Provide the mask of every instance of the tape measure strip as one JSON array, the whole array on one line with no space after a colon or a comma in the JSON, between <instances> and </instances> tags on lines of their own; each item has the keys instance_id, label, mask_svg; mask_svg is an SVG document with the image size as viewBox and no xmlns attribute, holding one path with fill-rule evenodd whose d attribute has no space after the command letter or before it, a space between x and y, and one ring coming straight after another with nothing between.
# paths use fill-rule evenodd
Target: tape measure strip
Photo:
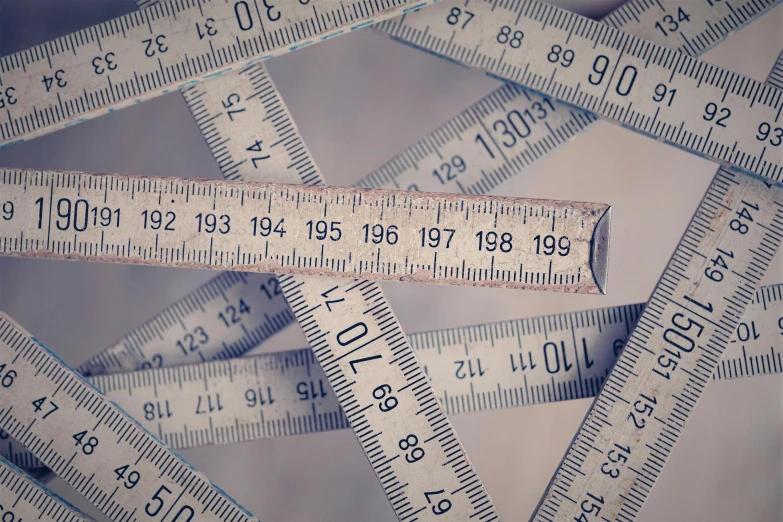
<instances>
[{"instance_id":1,"label":"tape measure strip","mask_svg":"<svg viewBox=\"0 0 783 522\"><path fill-rule=\"evenodd\" d=\"M387 188L477 194L488 193L532 164L548 155L591 125L596 119L595 115L508 83L500 87L452 118L433 132L359 182L358 186L369 188ZM619 7L601 21L605 24L695 57L712 48L734 32L750 23L780 4L779 0L760 0L710 2L690 2L687 6L689 22L678 24L677 32L664 35L658 27L671 17L662 11L677 13L678 2L667 1L633 0ZM485 147L493 141L499 145L500 150ZM384 33L380 28L374 27L373 31ZM463 164L468 166L464 169L454 167ZM509 129L513 134L506 134L503 129Z\"/></svg>"},{"instance_id":2,"label":"tape measure strip","mask_svg":"<svg viewBox=\"0 0 783 522\"><path fill-rule=\"evenodd\" d=\"M594 397L611 369L643 309L644 303L411 334L407 337L448 415ZM307 348L222 361L166 367L142 372L117 373L116 367L106 368L106 374L91 376L89 380L166 444L177 449L347 428L347 421L311 350ZM760 287L723 355L713 379L721 380L783 373L783 284ZM27 469L39 467L36 458L12 440L0 447L6 458Z\"/></svg>"},{"instance_id":3,"label":"tape measure strip","mask_svg":"<svg viewBox=\"0 0 783 522\"><path fill-rule=\"evenodd\" d=\"M0 427L31 450L37 457L110 519L125 522L139 519L142 510L151 518L175 513L173 518L198 516L199 520L219 520L237 522L254 520L247 512L122 411L7 316L0 314L0 383L5 390L0 399Z\"/></svg>"},{"instance_id":4,"label":"tape measure strip","mask_svg":"<svg viewBox=\"0 0 783 522\"><path fill-rule=\"evenodd\" d=\"M592 114L574 110L561 103L509 84L505 85L484 97L357 183L361 187L485 194L568 141L596 119ZM271 275L225 273L208 282L161 312L78 368L84 375L175 365L189 362L240 356L295 320ZM183 91L195 115L202 120L202 131L207 139L220 143L214 149L227 179L233 179L241 164L248 161L246 145L260 141L268 144L267 171L284 172L294 169L302 182L311 182L313 164L284 104L262 64L258 63L238 72L188 88ZM677 50L694 55L707 50L735 31L759 17L778 3L774 0L751 0L733 7L730 2L689 6L690 22L679 29L685 43ZM490 129L500 121L515 117L516 113L537 115L537 124L530 126L531 134L524 142L524 150L492 158L484 152L471 136L482 128ZM611 13L604 21L633 34L652 36L644 31L658 22L657 6L646 0L632 0ZM220 326L218 316L229 306L237 306L242 299L251 311L219 336L202 336L197 328L212 332ZM221 140L209 118L236 121L231 130L231 138ZM211 113L200 100L204 97L218 97L226 108L221 112ZM275 122L270 126L244 124L250 122ZM246 79L240 89L231 77ZM459 165L467 165L460 173Z\"/></svg>"},{"instance_id":5,"label":"tape measure strip","mask_svg":"<svg viewBox=\"0 0 783 522\"><path fill-rule=\"evenodd\" d=\"M569 520L599 516L607 520L634 520L645 502L705 387L714 373L735 329L783 238L783 186L772 185L755 178L721 168L716 175L667 266L626 346L583 422L532 517L536 521ZM767 80L778 88L776 77ZM783 62L782 52L777 67Z\"/></svg>"},{"instance_id":6,"label":"tape measure strip","mask_svg":"<svg viewBox=\"0 0 783 522\"><path fill-rule=\"evenodd\" d=\"M92 520L39 483L28 476L23 471L4 459L0 457L0 507L6 522L20 522L24 520L41 520L55 522L87 522Z\"/></svg>"},{"instance_id":7,"label":"tape measure strip","mask_svg":"<svg viewBox=\"0 0 783 522\"><path fill-rule=\"evenodd\" d=\"M5 209L10 202L9 220L4 219L0 233L0 254L49 258L350 277L588 293L604 293L610 213L608 205L485 196L461 196L207 180L188 180L3 169L0 174Z\"/></svg>"},{"instance_id":8,"label":"tape measure strip","mask_svg":"<svg viewBox=\"0 0 783 522\"><path fill-rule=\"evenodd\" d=\"M121 373L91 377L90 381L168 445L176 449L211 444L226 444L258 439L347 428L348 423L310 349L292 351L139 372ZM448 414L454 414L595 397L644 305L628 306L412 334L408 338ZM778 324L783 317L755 300L738 328L741 341L735 335L713 378L720 380L752 375L783 374L783 331ZM782 285L761 289L755 299L774 295L776 305L783 304Z\"/></svg>"},{"instance_id":9,"label":"tape measure strip","mask_svg":"<svg viewBox=\"0 0 783 522\"><path fill-rule=\"evenodd\" d=\"M18 143L154 97L194 82L204 80L253 62L276 56L426 5L429 1L385 0L370 2L359 0L309 0L305 2L245 0L225 2L198 0L183 0L158 4L4 57L0 58L0 109L7 112L0 126L0 145Z\"/></svg>"},{"instance_id":10,"label":"tape measure strip","mask_svg":"<svg viewBox=\"0 0 783 522\"><path fill-rule=\"evenodd\" d=\"M708 64L658 45L536 0L501 2L494 0L467 0L459 3L445 3L378 24L378 28L398 40L469 66L476 67L495 77L548 95L636 131L740 170L778 182L783 181L783 148L777 136L782 125L783 93L778 89ZM487 154L503 154L503 135L524 137L524 118L483 137ZM661 23L671 18L673 24L686 23L687 12L672 1L669 10L662 10Z\"/></svg>"}]
</instances>

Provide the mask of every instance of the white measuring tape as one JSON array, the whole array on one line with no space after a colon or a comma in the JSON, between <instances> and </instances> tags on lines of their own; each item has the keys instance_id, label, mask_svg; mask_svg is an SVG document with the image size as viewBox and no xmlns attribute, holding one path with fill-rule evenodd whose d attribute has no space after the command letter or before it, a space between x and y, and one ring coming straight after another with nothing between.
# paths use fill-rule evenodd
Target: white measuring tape
<instances>
[{"instance_id":1,"label":"white measuring tape","mask_svg":"<svg viewBox=\"0 0 783 522\"><path fill-rule=\"evenodd\" d=\"M567 520L634 520L640 511L704 390L717 368L735 330L783 239L783 186L770 184L756 178L720 168L677 247L634 330L556 472L532 519L536 521ZM783 88L778 75L767 79L772 85ZM773 73L783 65L782 52Z\"/></svg>"},{"instance_id":2,"label":"white measuring tape","mask_svg":"<svg viewBox=\"0 0 783 522\"><path fill-rule=\"evenodd\" d=\"M133 520L145 513L151 519L189 521L198 515L198 520L248 521L253 518L171 450L142 428L127 414L108 400L9 318L0 313L0 384L5 391L0 399L0 427L23 444L42 462L112 520Z\"/></svg>"},{"instance_id":3,"label":"white measuring tape","mask_svg":"<svg viewBox=\"0 0 783 522\"><path fill-rule=\"evenodd\" d=\"M165 93L191 83L219 75L235 67L276 56L376 22L410 9L427 5L428 1L384 0L378 2L327 0L300 0L296 2L273 0L234 0L226 2L203 0L187 0L162 3L65 36L0 59L0 108L5 113L0 125L0 144L18 143Z\"/></svg>"},{"instance_id":4,"label":"white measuring tape","mask_svg":"<svg viewBox=\"0 0 783 522\"><path fill-rule=\"evenodd\" d=\"M42 520L56 522L85 522L93 520L83 514L63 500L32 479L27 476L25 472L17 468L7 461L0 457L0 517L6 522L21 522L25 520Z\"/></svg>"},{"instance_id":5,"label":"white measuring tape","mask_svg":"<svg viewBox=\"0 0 783 522\"><path fill-rule=\"evenodd\" d=\"M378 28L396 39L464 64L482 69L492 76L541 92L634 130L727 165L778 182L783 181L783 95L778 89L708 64L537 0L502 2L494 0L466 0L458 2L447 2L379 24ZM523 117L506 122L478 136L488 155L501 155L525 134L528 123ZM679 25L687 25L691 6L680 7L681 2L669 2L669 10L661 6L659 25L663 33L675 35ZM619 12L617 17L633 17L633 9ZM645 28L654 34L658 27Z\"/></svg>"},{"instance_id":6,"label":"white measuring tape","mask_svg":"<svg viewBox=\"0 0 783 522\"><path fill-rule=\"evenodd\" d=\"M595 118L549 98L506 84L469 107L357 183L361 187L485 194L546 155L586 128ZM114 345L78 368L84 374L98 373L97 366L130 370L237 356L253 348L294 320L274 277L265 275L225 273L206 283L149 320ZM261 140L268 144L268 169L281 172L294 171L301 182L310 182L313 175L313 163L263 65L259 63L241 71L188 88L184 93L194 115L202 121L200 126L226 177L233 180L244 162L253 162L246 145ZM678 33L685 42L679 51L694 54L703 52L724 38L732 31L750 22L778 3L774 0L742 2L722 2L712 5L699 3L689 9L690 22L681 26ZM482 130L502 126L500 122L515 118L516 114L536 116L536 124L530 125L530 135L500 156L490 157L476 138ZM612 13L604 22L633 33L655 25L661 17L658 6L646 0L633 0ZM229 306L235 306L242 300L250 311L242 316L240 323L227 327L218 317ZM213 122L220 119L238 122L231 127L230 136L221 136ZM218 98L225 107L210 111L200 99ZM272 122L270 126L242 126L243 121ZM658 40L664 43L668 37L658 31ZM200 335L201 330L213 333L206 336ZM645 33L648 38L655 38L655 34Z\"/></svg>"},{"instance_id":7,"label":"white measuring tape","mask_svg":"<svg viewBox=\"0 0 783 522\"><path fill-rule=\"evenodd\" d=\"M5 212L0 233L0 254L98 261L373 278L592 293L604 293L610 212L608 205L482 196L451 196L358 189L349 189L217 181L202 181L0 169L0 189Z\"/></svg>"}]
</instances>

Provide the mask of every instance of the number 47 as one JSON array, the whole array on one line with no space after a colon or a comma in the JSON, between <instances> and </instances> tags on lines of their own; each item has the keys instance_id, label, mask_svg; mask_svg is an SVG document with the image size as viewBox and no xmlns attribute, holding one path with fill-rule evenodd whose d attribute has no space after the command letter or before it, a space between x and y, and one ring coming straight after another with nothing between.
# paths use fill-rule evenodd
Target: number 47
<instances>
[{"instance_id":1,"label":"number 47","mask_svg":"<svg viewBox=\"0 0 783 522\"><path fill-rule=\"evenodd\" d=\"M44 405L48 398L46 397L42 397L31 402L34 407L36 412L41 411ZM49 405L51 409L43 415L43 419L45 419L60 408L53 402L49 399Z\"/></svg>"}]
</instances>

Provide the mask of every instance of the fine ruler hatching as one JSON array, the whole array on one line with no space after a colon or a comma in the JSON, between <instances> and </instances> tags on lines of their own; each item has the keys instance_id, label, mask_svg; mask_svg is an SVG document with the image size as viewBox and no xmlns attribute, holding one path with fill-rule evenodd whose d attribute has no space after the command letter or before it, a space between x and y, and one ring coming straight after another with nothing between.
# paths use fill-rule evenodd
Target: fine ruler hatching
<instances>
[{"instance_id":1,"label":"fine ruler hatching","mask_svg":"<svg viewBox=\"0 0 783 522\"><path fill-rule=\"evenodd\" d=\"M4 522L21 522L25 520L41 520L55 522L91 522L91 519L51 492L39 483L28 476L22 470L0 457L0 509Z\"/></svg>"},{"instance_id":2,"label":"fine ruler hatching","mask_svg":"<svg viewBox=\"0 0 783 522\"><path fill-rule=\"evenodd\" d=\"M496 78L538 91L632 129L732 167L778 182L783 181L783 119L783 93L776 88L728 71L537 0L498 2L494 0L466 0L459 2L445 2L422 11L380 23L378 28L396 39L467 65L479 68ZM503 154L505 145L525 133L526 123L521 118L509 121L480 137L489 155ZM688 23L690 6L670 1L657 26L646 31L676 35L679 27ZM633 9L619 12L618 17L633 17Z\"/></svg>"},{"instance_id":3,"label":"fine ruler hatching","mask_svg":"<svg viewBox=\"0 0 783 522\"><path fill-rule=\"evenodd\" d=\"M645 502L699 399L714 373L727 346L783 238L783 187L721 168L715 176L667 266L638 322L549 485L532 518L536 521L569 520L634 520ZM783 51L768 82L778 88L783 87L777 74L783 62Z\"/></svg>"},{"instance_id":4,"label":"fine ruler hatching","mask_svg":"<svg viewBox=\"0 0 783 522\"><path fill-rule=\"evenodd\" d=\"M163 2L7 56L0 58L0 108L5 113L0 128L0 145L18 143L165 93L192 83L219 75L235 67L276 56L376 22L427 4L428 0L410 3L406 0L384 0L369 2L358 0L301 0L296 2L273 0L242 0L220 1L184 0L175 2Z\"/></svg>"},{"instance_id":5,"label":"fine ruler hatching","mask_svg":"<svg viewBox=\"0 0 783 522\"><path fill-rule=\"evenodd\" d=\"M453 117L449 121L358 182L361 187L486 194L588 127L595 117L507 83ZM83 374L100 372L96 366L130 370L242 355L295 320L273 276L257 274L223 273L171 305L79 368ZM280 173L293 170L302 182L312 179L314 166L281 99L261 62L245 69L186 88L183 92L196 116L226 178L233 179L244 162ZM642 0L632 0L614 11L603 22L630 33L641 35L663 45L679 45L678 51L695 56L709 49L729 35L780 3L776 0L738 2L698 3L689 7L689 22L680 25L677 32L664 34L655 27L666 16L658 4ZM517 117L524 117L531 135L511 142L503 155L490 156L478 138L491 129L499 130ZM219 317L230 307L237 307L241 299L250 310L237 324L226 325ZM230 134L222 137L211 120L237 120ZM223 107L213 113L199 101L206 96L219 98ZM263 144L263 156L246 150L259 140ZM258 125L241 124L254 120Z\"/></svg>"},{"instance_id":6,"label":"fine ruler hatching","mask_svg":"<svg viewBox=\"0 0 783 522\"><path fill-rule=\"evenodd\" d=\"M584 293L604 293L606 277L610 210L608 205L486 196L458 196L391 191L206 180L191 180L0 169L0 186L3 214L0 232L0 254L97 261L319 275L490 286Z\"/></svg>"},{"instance_id":7,"label":"fine ruler hatching","mask_svg":"<svg viewBox=\"0 0 783 522\"><path fill-rule=\"evenodd\" d=\"M99 392L9 318L0 312L0 385L5 389L0 399L0 428L18 440L111 520L129 522L143 518L161 521L171 514L171 520L190 520L198 513L198 520L248 521L254 519L231 499Z\"/></svg>"}]
</instances>

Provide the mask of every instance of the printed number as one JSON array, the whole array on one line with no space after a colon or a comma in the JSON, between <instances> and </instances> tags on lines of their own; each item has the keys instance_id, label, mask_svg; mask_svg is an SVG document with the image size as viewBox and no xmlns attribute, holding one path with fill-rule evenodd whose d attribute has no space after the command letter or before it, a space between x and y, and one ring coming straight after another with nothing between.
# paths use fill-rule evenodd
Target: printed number
<instances>
[{"instance_id":1,"label":"printed number","mask_svg":"<svg viewBox=\"0 0 783 522\"><path fill-rule=\"evenodd\" d=\"M390 245L395 245L398 241L398 232L397 234L398 227L395 225L389 225L386 227L380 224L374 224L371 228L369 224L365 224L362 228L364 232L364 239L365 243L369 243L370 241L374 244L380 244L384 242Z\"/></svg>"},{"instance_id":2,"label":"printed number","mask_svg":"<svg viewBox=\"0 0 783 522\"><path fill-rule=\"evenodd\" d=\"M260 388L258 389L247 389L245 392L245 398L247 407L262 406L266 404L273 404L275 400L272 396L271 387L267 386L266 391L267 399L264 399L264 390Z\"/></svg>"},{"instance_id":3,"label":"printed number","mask_svg":"<svg viewBox=\"0 0 783 522\"><path fill-rule=\"evenodd\" d=\"M281 219L272 227L272 220L268 217L259 218L255 217L250 220L253 230L253 235L259 235L267 238L272 233L277 233L281 238L285 235L286 231L283 226L284 224L284 218Z\"/></svg>"},{"instance_id":4,"label":"printed number","mask_svg":"<svg viewBox=\"0 0 783 522\"><path fill-rule=\"evenodd\" d=\"M256 140L253 144L247 148L246 147L246 151L253 152L262 152L262 147L263 143L262 140ZM254 168L258 168L258 164L257 162L265 160L270 158L272 156L268 155L262 155L256 156L251 158Z\"/></svg>"},{"instance_id":5,"label":"printed number","mask_svg":"<svg viewBox=\"0 0 783 522\"><path fill-rule=\"evenodd\" d=\"M551 374L558 374L561 370L561 359L560 355L562 354L562 369L567 372L573 367L573 364L568 362L565 341L560 341L560 350L559 352L557 343L551 341L543 344L543 349L546 371Z\"/></svg>"},{"instance_id":6,"label":"printed number","mask_svg":"<svg viewBox=\"0 0 783 522\"><path fill-rule=\"evenodd\" d=\"M46 403L47 399L49 400L49 410L44 414L42 418L45 419L50 415L59 409L59 408L55 403L46 397L42 397L31 402L34 407L34 411L38 412L42 410L44 404Z\"/></svg>"},{"instance_id":7,"label":"printed number","mask_svg":"<svg viewBox=\"0 0 783 522\"><path fill-rule=\"evenodd\" d=\"M605 74L609 66L610 62L609 58L604 55L598 55L594 61L591 74L588 76L588 80L591 84L596 86L601 84L605 76Z\"/></svg>"},{"instance_id":8,"label":"printed number","mask_svg":"<svg viewBox=\"0 0 783 522\"><path fill-rule=\"evenodd\" d=\"M764 122L759 125L758 132L756 139L763 142L769 138L770 145L777 147L783 143L783 127L777 127L773 128L770 123ZM770 138L771 133L772 137Z\"/></svg>"},{"instance_id":9,"label":"printed number","mask_svg":"<svg viewBox=\"0 0 783 522\"><path fill-rule=\"evenodd\" d=\"M0 379L0 385L4 388L9 388L13 385L15 377L17 376L17 371L9 369L5 374L6 375L2 375L6 367L6 364L0 364L0 374L2 377Z\"/></svg>"},{"instance_id":10,"label":"printed number","mask_svg":"<svg viewBox=\"0 0 783 522\"><path fill-rule=\"evenodd\" d=\"M733 251L726 252L719 248L718 251L719 252L715 258L711 260L712 266L707 266L705 269L705 275L714 282L721 282L724 277L723 273L720 269L728 270L729 268L723 257L724 255L731 259L734 257Z\"/></svg>"},{"instance_id":11,"label":"printed number","mask_svg":"<svg viewBox=\"0 0 783 522\"><path fill-rule=\"evenodd\" d=\"M106 227L113 225L118 228L120 224L120 209L112 209L108 207L99 208L95 207L90 208L88 201L83 199L79 199L73 202L67 198L62 198L58 200L56 207L58 218L56 222L56 226L58 230L65 231L71 228L78 232L82 232L86 230L89 225L95 226ZM39 225L41 221L39 214Z\"/></svg>"},{"instance_id":12,"label":"printed number","mask_svg":"<svg viewBox=\"0 0 783 522\"><path fill-rule=\"evenodd\" d=\"M142 361L136 370L145 370L155 368L161 368L163 365L163 358L160 354L156 354L151 357L151 361Z\"/></svg>"},{"instance_id":13,"label":"printed number","mask_svg":"<svg viewBox=\"0 0 783 522\"><path fill-rule=\"evenodd\" d=\"M639 429L643 429L646 425L646 419L641 415L646 415L646 417L650 417L654 411L654 406L657 405L657 399L654 397L649 397L643 394L639 394L641 398L634 403L634 411L630 412L627 418L628 420L632 420L635 426Z\"/></svg>"},{"instance_id":14,"label":"printed number","mask_svg":"<svg viewBox=\"0 0 783 522\"><path fill-rule=\"evenodd\" d=\"M218 32L214 26L215 20L211 17L206 19L203 25L203 30L201 24L196 23L197 33L200 40L208 36L211 37L215 36Z\"/></svg>"},{"instance_id":15,"label":"printed number","mask_svg":"<svg viewBox=\"0 0 783 522\"><path fill-rule=\"evenodd\" d=\"M680 23L685 22L690 22L690 15L685 12L681 7L678 7L677 16L677 20L670 14L665 15L660 21L656 22L655 27L662 32L665 37L679 29Z\"/></svg>"},{"instance_id":16,"label":"printed number","mask_svg":"<svg viewBox=\"0 0 783 522\"><path fill-rule=\"evenodd\" d=\"M405 455L405 460L409 463L414 463L420 460L424 457L425 453L423 449L418 447L418 439L414 434L410 434L399 441L398 445L401 450L405 452L411 449L411 451Z\"/></svg>"},{"instance_id":17,"label":"printed number","mask_svg":"<svg viewBox=\"0 0 783 522\"><path fill-rule=\"evenodd\" d=\"M464 13L466 17L465 21L461 24L460 28L464 29L468 23L472 20L475 15L471 12L467 11L463 11L458 7L453 7L450 12L446 20L449 25L457 25L460 21L460 16Z\"/></svg>"},{"instance_id":18,"label":"printed number","mask_svg":"<svg viewBox=\"0 0 783 522\"><path fill-rule=\"evenodd\" d=\"M620 468L623 468L628 459L628 455L630 455L630 447L624 447L618 444L614 444L616 449L611 449L607 454L607 461L603 463L600 469L606 475L614 479L618 478L620 474Z\"/></svg>"},{"instance_id":19,"label":"printed number","mask_svg":"<svg viewBox=\"0 0 783 522\"><path fill-rule=\"evenodd\" d=\"M184 355L188 355L199 350L202 347L209 341L209 337L201 326L197 326L192 333L186 333L182 339L176 341L176 346L182 351Z\"/></svg>"},{"instance_id":20,"label":"printed number","mask_svg":"<svg viewBox=\"0 0 783 522\"><path fill-rule=\"evenodd\" d=\"M234 93L230 93L225 100L221 102L224 108L228 110L227 114L228 114L230 120L234 121L233 115L244 112L247 110L243 107L232 109L235 105L241 102L241 98L238 94Z\"/></svg>"},{"instance_id":21,"label":"printed number","mask_svg":"<svg viewBox=\"0 0 783 522\"><path fill-rule=\"evenodd\" d=\"M446 499L442 499L430 508L435 515L441 515L449 511L452 506L451 500ZM434 504L430 497L446 493L442 488L441 490L429 492L424 492L425 498L428 504Z\"/></svg>"},{"instance_id":22,"label":"printed number","mask_svg":"<svg viewBox=\"0 0 783 522\"><path fill-rule=\"evenodd\" d=\"M161 226L164 231L175 231L173 224L176 218L176 214L172 211L169 211L164 214L158 210L150 211L146 210L141 213L143 220L143 228L145 229L149 228L153 230L161 230Z\"/></svg>"},{"instance_id":23,"label":"printed number","mask_svg":"<svg viewBox=\"0 0 783 522\"><path fill-rule=\"evenodd\" d=\"M493 125L493 129L497 132L501 132L501 135L507 137L502 142L505 147L510 148L516 145L518 138L525 139L530 136L531 131L529 126L521 113L517 110L512 110L506 115L506 119L497 120ZM509 130L509 126L513 129L513 133Z\"/></svg>"},{"instance_id":24,"label":"printed number","mask_svg":"<svg viewBox=\"0 0 783 522\"><path fill-rule=\"evenodd\" d=\"M500 234L493 231L487 232L480 231L476 235L478 238L478 250L480 251L485 250L491 252L493 252L499 248L501 252L506 253L510 252L513 248L512 241L513 238L511 234L507 232ZM500 242L498 242L498 237L500 237Z\"/></svg>"},{"instance_id":25,"label":"printed number","mask_svg":"<svg viewBox=\"0 0 783 522\"><path fill-rule=\"evenodd\" d=\"M554 63L558 63L562 66L566 68L570 67L573 62L575 55L574 51L570 49L563 49L560 45L556 44L552 46L552 47L547 57L549 62ZM561 58L561 52L562 54L562 61Z\"/></svg>"},{"instance_id":26,"label":"printed number","mask_svg":"<svg viewBox=\"0 0 783 522\"><path fill-rule=\"evenodd\" d=\"M274 12L275 7L274 4L270 4L268 0L263 0L263 5L266 9L266 15L269 21L273 22L278 20L282 17L280 11Z\"/></svg>"},{"instance_id":27,"label":"printed number","mask_svg":"<svg viewBox=\"0 0 783 522\"><path fill-rule=\"evenodd\" d=\"M164 418L170 418L173 414L171 411L168 400L165 400L163 405L159 402L146 402L143 406L144 415L146 420L151 421Z\"/></svg>"},{"instance_id":28,"label":"printed number","mask_svg":"<svg viewBox=\"0 0 783 522\"><path fill-rule=\"evenodd\" d=\"M297 383L296 388L297 392L299 395L300 401L316 400L327 396L328 392L324 384L323 380L319 379L317 382L313 381L302 381Z\"/></svg>"},{"instance_id":29,"label":"printed number","mask_svg":"<svg viewBox=\"0 0 783 522\"><path fill-rule=\"evenodd\" d=\"M86 455L92 455L100 440L93 436L88 436L86 442L82 440L88 435L86 430L73 435L72 438L76 441L74 446L81 446L82 452Z\"/></svg>"},{"instance_id":30,"label":"printed number","mask_svg":"<svg viewBox=\"0 0 783 522\"><path fill-rule=\"evenodd\" d=\"M726 127L725 121L731 116L731 112L729 108L723 107L719 108L715 103L711 102L705 106L705 113L702 118L706 121L711 121L715 120L715 125L722 127ZM718 114L721 116L715 119Z\"/></svg>"},{"instance_id":31,"label":"printed number","mask_svg":"<svg viewBox=\"0 0 783 522\"><path fill-rule=\"evenodd\" d=\"M378 406L381 411L386 412L393 410L398 404L397 398L391 395L392 389L390 385L386 384L382 384L374 389L372 393L373 397L377 400L382 400L382 402L378 403Z\"/></svg>"},{"instance_id":32,"label":"printed number","mask_svg":"<svg viewBox=\"0 0 783 522\"><path fill-rule=\"evenodd\" d=\"M2 206L2 219L8 221L12 219L14 215L14 205L12 201L5 201Z\"/></svg>"},{"instance_id":33,"label":"printed number","mask_svg":"<svg viewBox=\"0 0 783 522\"><path fill-rule=\"evenodd\" d=\"M744 206L740 211L736 211L735 213L738 217L734 219L730 222L730 229L744 235L748 232L749 228L748 224L742 222L743 218L753 223L754 220L748 209L759 210L758 204L751 204L743 200L741 201Z\"/></svg>"},{"instance_id":34,"label":"printed number","mask_svg":"<svg viewBox=\"0 0 783 522\"><path fill-rule=\"evenodd\" d=\"M436 177L444 186L449 181L455 180L458 176L455 174L465 172L466 168L466 164L463 158L458 155L454 155L449 162L442 163L439 167L433 170L433 176ZM456 172L457 173L452 172L452 166Z\"/></svg>"},{"instance_id":35,"label":"printed number","mask_svg":"<svg viewBox=\"0 0 783 522\"><path fill-rule=\"evenodd\" d=\"M198 414L204 414L211 413L214 411L222 411L223 407L219 393L215 393L214 397L210 394L203 396L199 395L197 398L197 403L195 413ZM206 409L201 408L206 406Z\"/></svg>"},{"instance_id":36,"label":"printed number","mask_svg":"<svg viewBox=\"0 0 783 522\"><path fill-rule=\"evenodd\" d=\"M667 106L671 106L672 103L677 91L676 89L670 89L664 84L658 84L655 88L655 93L652 98L655 102L660 103L664 101L668 96Z\"/></svg>"},{"instance_id":37,"label":"printed number","mask_svg":"<svg viewBox=\"0 0 783 522\"><path fill-rule=\"evenodd\" d=\"M102 75L108 70L113 70L117 69L117 64L113 60L116 56L114 52L110 52L102 56L98 56L93 58L92 62L91 62L94 68L94 73L98 75Z\"/></svg>"},{"instance_id":38,"label":"printed number","mask_svg":"<svg viewBox=\"0 0 783 522\"><path fill-rule=\"evenodd\" d=\"M205 232L210 234L216 232L216 231L221 234L227 234L230 230L230 216L224 214L219 216L210 213L206 214L199 213L196 217L198 224L198 232L202 232L202 224Z\"/></svg>"},{"instance_id":39,"label":"printed number","mask_svg":"<svg viewBox=\"0 0 783 522\"><path fill-rule=\"evenodd\" d=\"M496 38L498 43L507 44L511 47L515 49L519 48L524 37L524 33L522 31L516 30L512 33L512 29L508 26L503 25L501 28L499 33Z\"/></svg>"},{"instance_id":40,"label":"printed number","mask_svg":"<svg viewBox=\"0 0 783 522\"><path fill-rule=\"evenodd\" d=\"M15 89L14 87L8 87L4 90L0 88L0 109L6 108L6 105L15 105L18 100L14 95Z\"/></svg>"},{"instance_id":41,"label":"printed number","mask_svg":"<svg viewBox=\"0 0 783 522\"><path fill-rule=\"evenodd\" d=\"M234 8L235 15L239 28L243 31L247 31L253 28L253 20L250 13L250 9L248 4L245 0L241 0L235 3Z\"/></svg>"},{"instance_id":42,"label":"printed number","mask_svg":"<svg viewBox=\"0 0 783 522\"><path fill-rule=\"evenodd\" d=\"M691 331L695 326L695 337L698 338L703 334L704 326L694 320L687 317L682 313L678 312L671 317L671 323L675 328L669 327L664 331L663 338L669 346L664 348L664 353L660 354L657 359L657 364L660 368L653 368L653 372L668 380L671 376L668 370L674 370L678 367L678 362L682 357L682 353L689 353L693 351L696 345L692 337L693 333Z\"/></svg>"},{"instance_id":43,"label":"printed number","mask_svg":"<svg viewBox=\"0 0 783 522\"><path fill-rule=\"evenodd\" d=\"M577 522L590 522L586 515L592 515L597 518L601 510L600 506L604 504L604 500L603 496L597 497L588 492L587 495L592 500L586 499L581 502L580 506L582 513L573 519Z\"/></svg>"},{"instance_id":44,"label":"printed number","mask_svg":"<svg viewBox=\"0 0 783 522\"><path fill-rule=\"evenodd\" d=\"M165 485L161 485L152 497L145 507L145 512L150 516L155 516L159 513L162 508L164 504L163 498L159 496L164 489L169 494L172 492ZM153 508L152 501L157 501L157 505Z\"/></svg>"},{"instance_id":45,"label":"printed number","mask_svg":"<svg viewBox=\"0 0 783 522\"><path fill-rule=\"evenodd\" d=\"M428 229L425 227L420 229L421 237L421 246L424 247L426 239L426 245L432 248L436 248L440 246L442 237L448 236L445 242L445 248L450 248L450 243L455 233L455 229L442 229L434 228Z\"/></svg>"},{"instance_id":46,"label":"printed number","mask_svg":"<svg viewBox=\"0 0 783 522\"><path fill-rule=\"evenodd\" d=\"M739 323L736 331L738 339L742 342L748 341L751 339L756 340L760 337L760 333L758 333L756 328L755 321L751 321L749 325L743 322Z\"/></svg>"},{"instance_id":47,"label":"printed number","mask_svg":"<svg viewBox=\"0 0 783 522\"><path fill-rule=\"evenodd\" d=\"M154 57L157 52L164 53L168 51L168 46L164 44L165 35L157 35L154 39L150 38L142 41L146 45L144 53L147 57Z\"/></svg>"},{"instance_id":48,"label":"printed number","mask_svg":"<svg viewBox=\"0 0 783 522\"><path fill-rule=\"evenodd\" d=\"M250 313L251 309L241 297L237 306L228 305L225 310L219 313L218 317L227 328L234 324L241 322L241 316Z\"/></svg>"},{"instance_id":49,"label":"printed number","mask_svg":"<svg viewBox=\"0 0 783 522\"><path fill-rule=\"evenodd\" d=\"M51 89L54 85L58 88L62 88L67 85L67 81L64 80L65 71L61 69L55 72L53 76L47 76L45 73L41 82L45 84L46 92L50 92Z\"/></svg>"},{"instance_id":50,"label":"printed number","mask_svg":"<svg viewBox=\"0 0 783 522\"><path fill-rule=\"evenodd\" d=\"M308 230L308 239L313 239L313 237L318 240L324 240L328 237L332 241L336 241L340 240L342 233L339 226L342 222L332 221L328 223L322 220L316 221L311 220L306 223Z\"/></svg>"},{"instance_id":51,"label":"printed number","mask_svg":"<svg viewBox=\"0 0 783 522\"><path fill-rule=\"evenodd\" d=\"M267 282L260 285L260 290L265 293L265 294L270 301L277 296L282 294L278 280L272 276L267 281Z\"/></svg>"},{"instance_id":52,"label":"printed number","mask_svg":"<svg viewBox=\"0 0 783 522\"><path fill-rule=\"evenodd\" d=\"M554 255L555 251L558 250L558 255L564 257L570 254L570 239L566 236L562 236L558 239L551 235L544 236L542 240L541 234L534 237L536 245L536 254L539 255L542 253L542 245L543 247L543 254L547 256Z\"/></svg>"},{"instance_id":53,"label":"printed number","mask_svg":"<svg viewBox=\"0 0 783 522\"><path fill-rule=\"evenodd\" d=\"M628 96L635 82L638 72L635 66L627 65L622 71L615 89L616 93L622 96Z\"/></svg>"},{"instance_id":54,"label":"printed number","mask_svg":"<svg viewBox=\"0 0 783 522\"><path fill-rule=\"evenodd\" d=\"M123 486L127 489L133 489L138 483L140 479L140 474L138 471L132 470L126 476L126 472L130 469L130 465L124 465L113 470L117 476L117 480L123 480Z\"/></svg>"},{"instance_id":55,"label":"printed number","mask_svg":"<svg viewBox=\"0 0 783 522\"><path fill-rule=\"evenodd\" d=\"M1 504L0 507L0 512L3 512L2 518L2 522L22 522L23 518L17 518L17 515L13 511L9 510L5 510Z\"/></svg>"}]
</instances>

